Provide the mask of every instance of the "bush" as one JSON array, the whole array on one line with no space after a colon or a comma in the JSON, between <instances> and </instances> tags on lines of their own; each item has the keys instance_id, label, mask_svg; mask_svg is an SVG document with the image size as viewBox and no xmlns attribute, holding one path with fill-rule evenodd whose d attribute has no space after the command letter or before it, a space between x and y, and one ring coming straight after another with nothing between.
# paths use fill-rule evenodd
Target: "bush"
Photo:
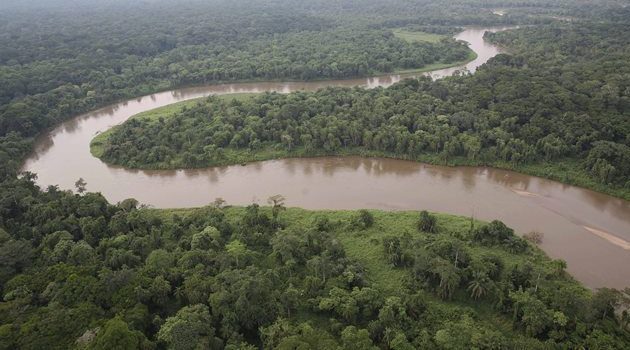
<instances>
[{"instance_id":1,"label":"bush","mask_svg":"<svg viewBox=\"0 0 630 350\"><path fill-rule=\"evenodd\" d=\"M359 209L357 216L354 217L353 222L353 226L358 228L361 229L365 229L369 228L373 226L375 221L373 215L368 211L364 209L360 210Z\"/></svg>"},{"instance_id":2,"label":"bush","mask_svg":"<svg viewBox=\"0 0 630 350\"><path fill-rule=\"evenodd\" d=\"M499 243L504 240L514 235L513 230L508 227L500 221L495 220L490 223L482 226L476 229L473 236L474 240L479 242L486 243Z\"/></svg>"},{"instance_id":3,"label":"bush","mask_svg":"<svg viewBox=\"0 0 630 350\"><path fill-rule=\"evenodd\" d=\"M418 223L418 229L424 232L432 233L436 233L437 231L437 220L435 216L430 214L425 210L424 210L420 212L420 215Z\"/></svg>"},{"instance_id":4,"label":"bush","mask_svg":"<svg viewBox=\"0 0 630 350\"><path fill-rule=\"evenodd\" d=\"M328 217L320 215L320 216L315 217L313 221L313 224L316 230L320 232L329 232L332 228L332 224Z\"/></svg>"}]
</instances>

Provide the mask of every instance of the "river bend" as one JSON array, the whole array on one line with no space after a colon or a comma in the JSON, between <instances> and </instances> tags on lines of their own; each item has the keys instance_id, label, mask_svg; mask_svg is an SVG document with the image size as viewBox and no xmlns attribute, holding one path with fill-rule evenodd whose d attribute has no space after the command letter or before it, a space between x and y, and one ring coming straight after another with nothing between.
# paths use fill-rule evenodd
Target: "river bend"
<instances>
[{"instance_id":1,"label":"river bend","mask_svg":"<svg viewBox=\"0 0 630 350\"><path fill-rule=\"evenodd\" d=\"M245 205L255 202L264 204L267 197L282 193L287 199L287 205L313 209L346 209L369 208L392 210L426 210L469 216L485 220L500 219L521 233L537 230L544 233L543 249L552 257L567 260L569 272L588 286L624 288L630 284L630 202L588 190L508 171L479 167L444 167L399 160L351 157L335 157L275 160L235 166L188 170L147 171L126 169L106 164L90 155L89 144L95 135L123 122L135 114L177 102L214 94L247 93L274 91L285 93L300 90L314 90L329 86L387 87L403 79L417 74L394 74L360 79L307 82L269 82L224 84L167 91L115 104L69 120L41 136L22 169L39 174L37 182L40 186L57 185L63 189L73 189L75 181L82 176L86 181L88 190L100 192L113 203L131 197L159 208L203 206L220 196L233 205ZM468 28L455 38L467 41L479 57L465 65L426 73L438 79L464 69L471 72L499 52L499 48L484 41L483 34L488 30L496 31L502 28Z\"/></svg>"}]
</instances>

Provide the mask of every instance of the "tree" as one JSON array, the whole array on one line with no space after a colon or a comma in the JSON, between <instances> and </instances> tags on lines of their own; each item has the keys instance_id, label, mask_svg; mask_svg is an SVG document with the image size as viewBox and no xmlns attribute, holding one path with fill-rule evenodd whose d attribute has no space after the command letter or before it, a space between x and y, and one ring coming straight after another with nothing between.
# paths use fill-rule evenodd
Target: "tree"
<instances>
[{"instance_id":1,"label":"tree","mask_svg":"<svg viewBox=\"0 0 630 350\"><path fill-rule=\"evenodd\" d=\"M68 262L79 266L83 265L84 266L89 265L94 263L96 258L95 255L94 250L87 242L83 241L78 241L72 248L68 255Z\"/></svg>"},{"instance_id":2,"label":"tree","mask_svg":"<svg viewBox=\"0 0 630 350\"><path fill-rule=\"evenodd\" d=\"M171 292L171 284L165 279L161 276L156 276L152 281L150 285L148 290L151 300L156 306L161 307L165 307L169 300L169 296Z\"/></svg>"},{"instance_id":3,"label":"tree","mask_svg":"<svg viewBox=\"0 0 630 350\"><path fill-rule=\"evenodd\" d=\"M361 209L353 219L353 222L355 226L361 229L366 229L372 227L375 221L373 214L371 213L367 210L363 209Z\"/></svg>"},{"instance_id":4,"label":"tree","mask_svg":"<svg viewBox=\"0 0 630 350\"><path fill-rule=\"evenodd\" d=\"M461 278L460 274L457 268L449 262L441 258L437 258L433 260L431 271L438 276L439 280L439 284L437 288L438 295L443 299L450 299L452 296L455 290L459 285Z\"/></svg>"},{"instance_id":5,"label":"tree","mask_svg":"<svg viewBox=\"0 0 630 350\"><path fill-rule=\"evenodd\" d=\"M326 283L327 275L328 277L331 267L331 263L330 259L326 254L321 256L315 256L307 261L307 267L313 275L317 276L321 276L323 282Z\"/></svg>"},{"instance_id":6,"label":"tree","mask_svg":"<svg viewBox=\"0 0 630 350\"><path fill-rule=\"evenodd\" d=\"M599 288L594 294L591 302L593 315L592 317L596 319L604 319L607 317L614 317L615 310L620 304L622 300L622 294L617 290L609 288Z\"/></svg>"},{"instance_id":7,"label":"tree","mask_svg":"<svg viewBox=\"0 0 630 350\"><path fill-rule=\"evenodd\" d=\"M239 264L239 260L243 259L249 254L249 250L248 250L246 245L240 241L238 240L233 240L232 242L228 243L225 247L228 254L235 259L236 265L238 268Z\"/></svg>"},{"instance_id":8,"label":"tree","mask_svg":"<svg viewBox=\"0 0 630 350\"><path fill-rule=\"evenodd\" d=\"M125 350L148 349L152 348L150 343L142 333L138 331L134 331L130 330L126 322L119 317L115 317L105 323L101 330L99 330L94 340L88 345L88 349L101 350L118 349Z\"/></svg>"},{"instance_id":9,"label":"tree","mask_svg":"<svg viewBox=\"0 0 630 350\"><path fill-rule=\"evenodd\" d=\"M320 310L333 311L343 318L348 322L354 322L359 312L359 306L356 299L352 297L350 293L335 286L329 293L328 297L322 298L320 301L318 306Z\"/></svg>"},{"instance_id":10,"label":"tree","mask_svg":"<svg viewBox=\"0 0 630 350\"><path fill-rule=\"evenodd\" d=\"M420 230L424 232L433 233L437 232L437 220L435 216L430 214L425 210L424 210L420 212L420 214L418 224L419 231Z\"/></svg>"},{"instance_id":11,"label":"tree","mask_svg":"<svg viewBox=\"0 0 630 350\"><path fill-rule=\"evenodd\" d=\"M501 333L486 328L482 326L468 315L463 315L456 321L450 321L444 322L439 330L435 333L434 340L440 349L489 349L501 349L508 348L512 344L508 345Z\"/></svg>"},{"instance_id":12,"label":"tree","mask_svg":"<svg viewBox=\"0 0 630 350\"><path fill-rule=\"evenodd\" d=\"M287 209L284 205L285 199L282 195L277 194L279 195L275 195L268 198L268 203L273 206L272 207L272 214L274 222L277 222L278 216L281 210L282 211Z\"/></svg>"},{"instance_id":13,"label":"tree","mask_svg":"<svg viewBox=\"0 0 630 350\"><path fill-rule=\"evenodd\" d=\"M486 295L491 290L492 286L492 282L488 276L485 273L478 271L473 272L473 276L472 280L468 283L468 290L470 291L472 299L478 299Z\"/></svg>"},{"instance_id":14,"label":"tree","mask_svg":"<svg viewBox=\"0 0 630 350\"><path fill-rule=\"evenodd\" d=\"M282 292L280 298L280 302L286 311L286 316L291 318L291 311L297 307L300 303L300 291L290 284L288 288Z\"/></svg>"},{"instance_id":15,"label":"tree","mask_svg":"<svg viewBox=\"0 0 630 350\"><path fill-rule=\"evenodd\" d=\"M145 264L145 271L151 276L163 275L167 275L169 271L175 264L173 254L163 249L155 249L150 253L146 259Z\"/></svg>"},{"instance_id":16,"label":"tree","mask_svg":"<svg viewBox=\"0 0 630 350\"><path fill-rule=\"evenodd\" d=\"M340 349L338 345L329 333L313 326L306 322L295 325L284 319L278 319L275 323L261 330L261 335L263 342L265 348L283 350L301 349L324 350L335 350Z\"/></svg>"},{"instance_id":17,"label":"tree","mask_svg":"<svg viewBox=\"0 0 630 350\"><path fill-rule=\"evenodd\" d=\"M413 345L409 342L405 334L401 331L397 331L394 335L392 340L389 343L389 347L393 350L411 350L415 349Z\"/></svg>"},{"instance_id":18,"label":"tree","mask_svg":"<svg viewBox=\"0 0 630 350\"><path fill-rule=\"evenodd\" d=\"M378 348L373 343L369 336L369 332L364 329L358 329L354 326L345 327L341 333L342 348L348 350L377 350Z\"/></svg>"},{"instance_id":19,"label":"tree","mask_svg":"<svg viewBox=\"0 0 630 350\"><path fill-rule=\"evenodd\" d=\"M211 325L212 320L207 306L200 304L194 304L196 305L186 306L179 310L175 316L168 317L157 334L157 339L165 344L170 349L182 349L182 350L203 348L214 349L221 349L221 342L214 337L215 331Z\"/></svg>"},{"instance_id":20,"label":"tree","mask_svg":"<svg viewBox=\"0 0 630 350\"><path fill-rule=\"evenodd\" d=\"M212 226L207 226L203 231L193 234L191 241L191 249L207 250L213 247L218 248L216 247L217 243L221 241L221 236L219 230Z\"/></svg>"},{"instance_id":21,"label":"tree","mask_svg":"<svg viewBox=\"0 0 630 350\"><path fill-rule=\"evenodd\" d=\"M553 313L546 308L545 304L529 292L520 290L518 291L509 292L509 296L512 301L514 310L514 321L519 323L524 327L527 334L534 337L542 335L553 323Z\"/></svg>"},{"instance_id":22,"label":"tree","mask_svg":"<svg viewBox=\"0 0 630 350\"><path fill-rule=\"evenodd\" d=\"M237 332L241 329L249 333L274 320L282 309L278 288L278 280L272 273L252 266L242 269L234 270L227 270L216 276L216 281L220 282L208 299L214 315L221 320L222 328L222 333Z\"/></svg>"},{"instance_id":23,"label":"tree","mask_svg":"<svg viewBox=\"0 0 630 350\"><path fill-rule=\"evenodd\" d=\"M400 329L412 321L407 313L407 309L403 302L401 298L397 297L389 297L385 299L384 305L380 309L378 313L378 320L382 323L385 328Z\"/></svg>"},{"instance_id":24,"label":"tree","mask_svg":"<svg viewBox=\"0 0 630 350\"><path fill-rule=\"evenodd\" d=\"M623 184L630 180L630 146L620 143L602 140L593 143L593 148L589 151L585 161L585 166L592 176L602 183L614 183Z\"/></svg>"},{"instance_id":25,"label":"tree","mask_svg":"<svg viewBox=\"0 0 630 350\"><path fill-rule=\"evenodd\" d=\"M292 136L286 133L281 136L281 140L282 142L289 151L293 148L293 143L294 141Z\"/></svg>"},{"instance_id":26,"label":"tree","mask_svg":"<svg viewBox=\"0 0 630 350\"><path fill-rule=\"evenodd\" d=\"M474 230L473 235L473 239L485 245L491 245L504 244L514 237L514 231L510 228L506 226L502 221L495 220L490 223L482 226Z\"/></svg>"},{"instance_id":27,"label":"tree","mask_svg":"<svg viewBox=\"0 0 630 350\"><path fill-rule=\"evenodd\" d=\"M137 209L139 203L136 199L132 198L128 198L117 204L117 206L121 208L123 211L127 211L128 212Z\"/></svg>"},{"instance_id":28,"label":"tree","mask_svg":"<svg viewBox=\"0 0 630 350\"><path fill-rule=\"evenodd\" d=\"M215 208L219 209L223 208L226 204L226 200L220 197L218 197L214 199L214 200L211 204L211 206L215 207Z\"/></svg>"},{"instance_id":29,"label":"tree","mask_svg":"<svg viewBox=\"0 0 630 350\"><path fill-rule=\"evenodd\" d=\"M76 189L79 194L83 194L87 190L86 185L87 187L87 183L83 178L79 178L74 184Z\"/></svg>"},{"instance_id":30,"label":"tree","mask_svg":"<svg viewBox=\"0 0 630 350\"><path fill-rule=\"evenodd\" d=\"M475 161L482 147L481 142L478 137L465 134L459 134L464 136L462 142L462 144L468 158Z\"/></svg>"},{"instance_id":31,"label":"tree","mask_svg":"<svg viewBox=\"0 0 630 350\"><path fill-rule=\"evenodd\" d=\"M14 240L12 239L5 242L0 245L0 282L3 283L16 273L20 272L25 268L31 265L35 253L30 243L25 240Z\"/></svg>"}]
</instances>

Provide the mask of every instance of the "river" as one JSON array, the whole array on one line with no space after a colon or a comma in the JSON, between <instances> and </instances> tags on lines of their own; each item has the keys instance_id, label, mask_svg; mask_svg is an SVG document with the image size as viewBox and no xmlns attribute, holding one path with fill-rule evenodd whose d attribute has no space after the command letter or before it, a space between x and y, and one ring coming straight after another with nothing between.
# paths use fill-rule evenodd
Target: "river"
<instances>
[{"instance_id":1,"label":"river","mask_svg":"<svg viewBox=\"0 0 630 350\"><path fill-rule=\"evenodd\" d=\"M159 208L192 207L205 205L220 196L233 205L245 205L255 202L264 204L267 197L276 194L285 195L287 205L313 209L346 209L369 208L392 210L427 210L469 216L485 220L500 219L520 233L536 230L545 234L541 247L552 257L564 259L571 274L590 287L627 287L630 282L630 202L587 190L513 172L481 167L441 167L400 160L348 157L276 160L235 166L188 170L154 171L131 170L105 164L90 154L89 143L95 135L125 121L135 114L180 101L216 94L243 93L274 91L286 93L299 90L314 90L329 86L385 87L417 74L394 74L360 79L310 82L274 82L226 84L173 90L122 102L66 121L39 138L30 157L25 162L23 170L37 173L39 186L57 185L63 189L72 189L79 176L86 180L88 190L101 193L113 203L130 197ZM501 51L499 48L484 41L482 36L486 30L497 31L503 28L468 28L455 38L467 41L479 57L465 65L426 73L438 79L464 69L471 72Z\"/></svg>"}]
</instances>

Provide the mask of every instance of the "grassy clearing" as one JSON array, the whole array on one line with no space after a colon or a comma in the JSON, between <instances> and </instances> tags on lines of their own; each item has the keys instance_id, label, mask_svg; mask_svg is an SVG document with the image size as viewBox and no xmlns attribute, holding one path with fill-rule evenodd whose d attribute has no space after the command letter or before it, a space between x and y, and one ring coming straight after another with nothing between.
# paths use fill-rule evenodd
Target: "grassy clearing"
<instances>
[{"instance_id":1,"label":"grassy clearing","mask_svg":"<svg viewBox=\"0 0 630 350\"><path fill-rule=\"evenodd\" d=\"M404 295L404 286L405 280L411 277L409 269L397 268L386 262L382 241L387 236L400 236L407 233L420 240L428 235L417 230L418 211L391 212L376 210L370 210L375 219L375 226L362 231L350 230L344 225L337 225L332 233L342 243L348 257L361 263L366 270L369 283L386 295L399 296ZM469 311L473 313L477 322L497 330L510 338L518 335L513 329L511 320L504 315L497 313L496 309L490 302L482 300L472 301L466 293L459 291L451 301L440 300L431 293L425 293L425 297L429 303L437 305L444 310L454 313L463 313ZM290 209L282 216L291 225L308 225L316 215L326 215L332 222L348 223L353 216L357 215L357 211L308 211L300 209ZM434 213L438 220L439 234L455 236L468 240L471 224L470 218L445 214ZM512 254L500 249L484 247L476 247L471 250L471 254L477 254L492 253L500 256L509 265L523 264L526 260L531 259L533 255ZM548 257L539 248L534 248L533 258L538 262L549 261ZM484 223L480 221L474 221L475 228Z\"/></svg>"},{"instance_id":2,"label":"grassy clearing","mask_svg":"<svg viewBox=\"0 0 630 350\"><path fill-rule=\"evenodd\" d=\"M359 262L365 269L367 279L371 287L378 289L385 296L402 296L407 292L404 286L406 279L411 278L410 269L394 267L386 261L382 242L385 237L409 234L414 238L421 239L433 234L424 233L417 230L418 211L391 212L376 210L370 210L376 220L373 227L363 230L358 230L349 225L353 217L357 215L357 211L339 210L323 210L313 211L290 207L279 215L286 229L295 229L303 231L310 226L316 217L325 216L334 224L330 233L342 244L347 255L351 259ZM486 326L499 331L509 337L519 337L512 327L512 323L509 317L498 312L491 302L482 299L475 301L471 300L465 290L460 290L455 294L453 299L449 301L439 299L432 293L425 291L424 296L428 303L449 314L473 314L476 321ZM551 260L539 249L534 246L530 253L514 254L498 248L472 244L469 252L474 255L491 253L499 256L508 265L522 264L526 261L534 261L542 266ZM464 241L469 241L471 224L471 218L436 213L440 235L456 236ZM308 320L316 323L326 323L327 320L309 310L301 310L294 318L303 321ZM174 214L185 216L193 214L200 209L184 209L156 210L166 221ZM245 207L225 207L224 212L229 221L236 222L244 213ZM262 212L271 215L270 207L261 207ZM484 223L475 219L474 226L476 227ZM577 283L569 277L564 283Z\"/></svg>"},{"instance_id":3,"label":"grassy clearing","mask_svg":"<svg viewBox=\"0 0 630 350\"><path fill-rule=\"evenodd\" d=\"M99 134L93 138L90 144L90 152L94 157L101 158L104 152L104 145L106 141L110 134L114 132L117 127L115 126Z\"/></svg>"},{"instance_id":4,"label":"grassy clearing","mask_svg":"<svg viewBox=\"0 0 630 350\"><path fill-rule=\"evenodd\" d=\"M410 43L419 42L428 42L433 43L438 42L443 39L450 38L450 36L417 31L409 31L402 29L395 29L391 32L397 37ZM426 65L420 68L412 69L396 70L395 73L403 74L410 73L421 73L459 66L476 59L478 55L474 51L470 50L467 58L461 61L448 63L442 63L440 62Z\"/></svg>"},{"instance_id":5,"label":"grassy clearing","mask_svg":"<svg viewBox=\"0 0 630 350\"><path fill-rule=\"evenodd\" d=\"M133 116L131 118L150 120L158 120L160 117L167 118L179 112L184 108L191 107L206 99L206 97L199 98L193 99L175 103L165 106L140 113ZM237 93L233 94L217 95L218 98L226 100L244 100L252 97L256 95L255 93Z\"/></svg>"},{"instance_id":6,"label":"grassy clearing","mask_svg":"<svg viewBox=\"0 0 630 350\"><path fill-rule=\"evenodd\" d=\"M430 33L417 31L409 31L401 29L396 29L392 31L395 36L406 41L411 43L416 42L429 42L433 43L438 42L443 39L449 36L443 35Z\"/></svg>"},{"instance_id":7,"label":"grassy clearing","mask_svg":"<svg viewBox=\"0 0 630 350\"><path fill-rule=\"evenodd\" d=\"M360 262L366 269L369 282L387 295L398 295L404 281L410 271L401 268L397 268L386 262L382 242L385 237L409 234L413 237L421 239L428 234L417 230L418 211L398 211L368 210L374 215L375 225L365 230L356 230L347 225L358 212L354 210L309 210L298 208L289 208L281 213L281 220L287 229L296 228L303 229L312 226L314 219L320 216L325 216L334 224L331 234L342 243L349 258ZM440 213L433 213L437 218L439 234L455 236L465 241L469 239L472 218ZM491 248L483 246L474 246L471 250L471 254L481 254L490 252L501 257L509 264L521 264L532 257L540 261L550 261L545 253L535 246L533 255L515 254L496 248ZM193 208L191 209L152 209L159 213L162 218L168 220L174 215L187 216L192 214L201 209ZM227 218L233 222L239 219L245 213L245 207L235 207L229 206L224 209ZM453 299L454 304L464 304L473 307L466 297ZM271 216L271 207L261 207L261 211ZM473 227L484 225L483 221L473 220Z\"/></svg>"},{"instance_id":8,"label":"grassy clearing","mask_svg":"<svg viewBox=\"0 0 630 350\"><path fill-rule=\"evenodd\" d=\"M134 118L155 121L159 120L159 118L167 118L178 113L185 108L191 107L206 99L206 97L202 97L200 98L192 99L171 104L133 115L129 119ZM103 147L109 137L119 126L115 126L105 131L100 133L95 137L92 140L90 144L90 151L92 155L98 158L102 157L104 151ZM243 100L251 98L258 94L252 93L237 93L233 94L217 95L217 97L227 100Z\"/></svg>"},{"instance_id":9,"label":"grassy clearing","mask_svg":"<svg viewBox=\"0 0 630 350\"><path fill-rule=\"evenodd\" d=\"M448 63L435 63L426 65L421 68L413 69L397 70L394 72L400 74L417 73L422 73L449 68L456 67L467 63L476 59L478 56L474 51L470 50L468 57L464 60L456 62Z\"/></svg>"}]
</instances>

